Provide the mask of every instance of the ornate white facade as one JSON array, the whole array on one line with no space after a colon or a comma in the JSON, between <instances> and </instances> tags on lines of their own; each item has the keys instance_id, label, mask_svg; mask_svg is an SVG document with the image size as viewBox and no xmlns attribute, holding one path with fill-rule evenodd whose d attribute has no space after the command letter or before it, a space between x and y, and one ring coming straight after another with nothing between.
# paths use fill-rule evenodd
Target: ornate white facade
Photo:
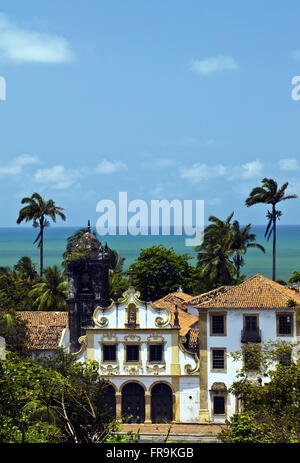
<instances>
[{"instance_id":1,"label":"ornate white facade","mask_svg":"<svg viewBox=\"0 0 300 463\"><path fill-rule=\"evenodd\" d=\"M92 326L86 327L85 335L80 338L81 349L75 354L79 361L97 360L101 375L111 383L109 402L115 409L116 418L131 422L159 423L168 422L199 422L200 389L199 384L199 359L197 355L187 351L183 345L185 338L179 334L180 328L178 321L171 325L171 311L167 308L158 308L153 303L149 303L139 300L139 293L131 286L120 302L114 302L107 307L98 306L94 309Z\"/></svg>"}]
</instances>

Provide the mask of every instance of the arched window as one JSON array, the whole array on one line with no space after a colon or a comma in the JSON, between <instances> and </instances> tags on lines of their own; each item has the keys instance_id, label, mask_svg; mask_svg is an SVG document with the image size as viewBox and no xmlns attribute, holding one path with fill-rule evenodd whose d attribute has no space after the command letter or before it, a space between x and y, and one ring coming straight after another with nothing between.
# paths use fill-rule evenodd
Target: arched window
<instances>
[{"instance_id":1,"label":"arched window","mask_svg":"<svg viewBox=\"0 0 300 463\"><path fill-rule=\"evenodd\" d=\"M103 392L100 397L99 404L101 409L107 414L109 418L114 419L116 418L116 396L114 387L111 385L107 385L109 386L106 386Z\"/></svg>"},{"instance_id":2,"label":"arched window","mask_svg":"<svg viewBox=\"0 0 300 463\"><path fill-rule=\"evenodd\" d=\"M125 385L122 390L122 414L124 417L126 423L143 423L145 420L145 395L144 390L142 386L138 384L133 382Z\"/></svg>"},{"instance_id":3,"label":"arched window","mask_svg":"<svg viewBox=\"0 0 300 463\"><path fill-rule=\"evenodd\" d=\"M164 383L159 383L154 385L151 391L151 417L152 423L168 423L172 422L173 417L172 392L171 387Z\"/></svg>"}]
</instances>

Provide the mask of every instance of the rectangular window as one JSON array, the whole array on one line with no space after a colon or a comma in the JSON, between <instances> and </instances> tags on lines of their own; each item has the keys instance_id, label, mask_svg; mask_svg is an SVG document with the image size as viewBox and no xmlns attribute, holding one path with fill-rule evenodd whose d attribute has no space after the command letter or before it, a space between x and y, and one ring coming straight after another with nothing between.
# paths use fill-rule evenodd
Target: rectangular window
<instances>
[{"instance_id":1,"label":"rectangular window","mask_svg":"<svg viewBox=\"0 0 300 463\"><path fill-rule=\"evenodd\" d=\"M212 352L212 369L223 370L225 369L225 350L223 349L213 349Z\"/></svg>"},{"instance_id":2,"label":"rectangular window","mask_svg":"<svg viewBox=\"0 0 300 463\"><path fill-rule=\"evenodd\" d=\"M126 362L138 362L139 360L139 346L140 345L130 344L126 346Z\"/></svg>"},{"instance_id":3,"label":"rectangular window","mask_svg":"<svg viewBox=\"0 0 300 463\"><path fill-rule=\"evenodd\" d=\"M212 315L211 322L212 320L212 335L225 334L225 324L224 315Z\"/></svg>"},{"instance_id":4,"label":"rectangular window","mask_svg":"<svg viewBox=\"0 0 300 463\"><path fill-rule=\"evenodd\" d=\"M245 330L248 332L255 332L257 329L258 328L257 323L257 316L245 316Z\"/></svg>"},{"instance_id":5,"label":"rectangular window","mask_svg":"<svg viewBox=\"0 0 300 463\"><path fill-rule=\"evenodd\" d=\"M279 315L278 318L278 330L279 336L282 335L291 335L292 333L292 316L290 315Z\"/></svg>"},{"instance_id":6,"label":"rectangular window","mask_svg":"<svg viewBox=\"0 0 300 463\"><path fill-rule=\"evenodd\" d=\"M213 414L216 415L225 415L225 397L223 396L214 396L213 399Z\"/></svg>"},{"instance_id":7,"label":"rectangular window","mask_svg":"<svg viewBox=\"0 0 300 463\"><path fill-rule=\"evenodd\" d=\"M149 345L149 361L152 362L162 362L163 360L163 345L161 344L151 344L153 345Z\"/></svg>"},{"instance_id":8,"label":"rectangular window","mask_svg":"<svg viewBox=\"0 0 300 463\"><path fill-rule=\"evenodd\" d=\"M114 344L109 344L105 345L104 343L103 348L103 361L106 362L112 362L116 361L116 345Z\"/></svg>"}]
</instances>

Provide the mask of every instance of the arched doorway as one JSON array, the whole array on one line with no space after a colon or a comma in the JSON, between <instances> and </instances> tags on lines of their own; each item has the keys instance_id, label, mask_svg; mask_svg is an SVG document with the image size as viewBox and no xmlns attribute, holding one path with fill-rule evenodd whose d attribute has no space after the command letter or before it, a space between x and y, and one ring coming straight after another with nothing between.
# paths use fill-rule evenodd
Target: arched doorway
<instances>
[{"instance_id":1,"label":"arched doorway","mask_svg":"<svg viewBox=\"0 0 300 463\"><path fill-rule=\"evenodd\" d=\"M126 423L143 423L145 419L145 395L143 387L136 383L129 383L124 386L122 390L122 415Z\"/></svg>"},{"instance_id":2,"label":"arched doorway","mask_svg":"<svg viewBox=\"0 0 300 463\"><path fill-rule=\"evenodd\" d=\"M173 416L173 409L172 392L171 387L164 383L159 383L154 385L151 391L151 417L152 423L168 423L172 422Z\"/></svg>"},{"instance_id":3,"label":"arched doorway","mask_svg":"<svg viewBox=\"0 0 300 463\"><path fill-rule=\"evenodd\" d=\"M113 386L111 385L107 385L109 386L106 386L100 398L100 406L103 411L108 414L111 419L115 419L116 417L116 399L115 390Z\"/></svg>"}]
</instances>

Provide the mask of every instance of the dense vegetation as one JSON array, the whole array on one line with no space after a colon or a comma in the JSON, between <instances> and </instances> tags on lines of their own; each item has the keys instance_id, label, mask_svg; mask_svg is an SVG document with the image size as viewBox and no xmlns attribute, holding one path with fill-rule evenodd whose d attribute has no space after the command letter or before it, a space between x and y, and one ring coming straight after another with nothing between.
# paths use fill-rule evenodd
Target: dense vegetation
<instances>
[{"instance_id":1,"label":"dense vegetation","mask_svg":"<svg viewBox=\"0 0 300 463\"><path fill-rule=\"evenodd\" d=\"M99 377L99 368L97 362L82 363L77 361L70 355L59 352L53 359L32 359L28 357L22 357L15 353L7 352L7 359L0 361L0 443L88 443L137 441L138 436L131 433L124 436L118 434L119 426L114 420L109 409L105 409L101 404L101 398L108 383Z\"/></svg>"},{"instance_id":2,"label":"dense vegetation","mask_svg":"<svg viewBox=\"0 0 300 463\"><path fill-rule=\"evenodd\" d=\"M233 415L227 422L228 428L222 431L219 436L224 443L291 443L300 442L300 361L291 359L292 344L285 342L269 342L259 346L250 343L240 351L232 354L234 360L241 360L247 356L248 360L239 373L237 379L228 390L239 399L241 404L241 413ZM256 370L256 381L251 380L249 370Z\"/></svg>"}]
</instances>

